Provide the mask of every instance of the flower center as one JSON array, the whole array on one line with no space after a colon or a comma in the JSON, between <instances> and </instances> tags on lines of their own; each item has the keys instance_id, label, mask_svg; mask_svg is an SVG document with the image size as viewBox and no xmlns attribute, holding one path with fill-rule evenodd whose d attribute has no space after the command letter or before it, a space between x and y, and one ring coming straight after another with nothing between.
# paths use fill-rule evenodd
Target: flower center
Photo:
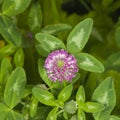
<instances>
[{"instance_id":1,"label":"flower center","mask_svg":"<svg viewBox=\"0 0 120 120\"><path fill-rule=\"evenodd\" d=\"M64 61L60 60L57 61L57 66L59 67L63 67L64 65Z\"/></svg>"}]
</instances>

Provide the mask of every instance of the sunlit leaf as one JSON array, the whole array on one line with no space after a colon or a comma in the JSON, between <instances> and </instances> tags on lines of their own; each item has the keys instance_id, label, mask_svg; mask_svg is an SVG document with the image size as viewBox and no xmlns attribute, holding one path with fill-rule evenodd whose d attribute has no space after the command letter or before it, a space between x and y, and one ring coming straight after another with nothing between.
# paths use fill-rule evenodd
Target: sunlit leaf
<instances>
[{"instance_id":1,"label":"sunlit leaf","mask_svg":"<svg viewBox=\"0 0 120 120\"><path fill-rule=\"evenodd\" d=\"M13 16L21 13L24 12L31 2L31 0L11 0L7 1L9 0L4 0L2 7L3 14L10 16Z\"/></svg>"},{"instance_id":2,"label":"sunlit leaf","mask_svg":"<svg viewBox=\"0 0 120 120\"><path fill-rule=\"evenodd\" d=\"M63 42L57 38L51 35L43 33L37 33L35 36L36 40L37 38L36 48L39 54L46 57L48 54L54 50L61 49L65 49L65 46Z\"/></svg>"},{"instance_id":3,"label":"sunlit leaf","mask_svg":"<svg viewBox=\"0 0 120 120\"><path fill-rule=\"evenodd\" d=\"M114 107L116 103L116 98L114 85L113 80L113 78L109 77L105 79L95 90L92 97L92 100L100 103L104 105L105 108L100 112L96 113L93 114L94 118L97 119L101 120L105 119L106 120L108 119L110 114Z\"/></svg>"},{"instance_id":4,"label":"sunlit leaf","mask_svg":"<svg viewBox=\"0 0 120 120\"><path fill-rule=\"evenodd\" d=\"M32 97L32 101L30 107L30 116L32 117L36 114L38 105L38 100L34 97Z\"/></svg>"},{"instance_id":5,"label":"sunlit leaf","mask_svg":"<svg viewBox=\"0 0 120 120\"><path fill-rule=\"evenodd\" d=\"M24 63L24 52L22 48L19 48L16 52L14 56L14 63L16 67L20 66L23 67Z\"/></svg>"},{"instance_id":6,"label":"sunlit leaf","mask_svg":"<svg viewBox=\"0 0 120 120\"><path fill-rule=\"evenodd\" d=\"M78 53L80 54L76 54L75 56L77 59L77 63L78 67L84 70L92 72L96 72L99 73L104 72L104 67L101 62L94 57L89 54L85 53Z\"/></svg>"},{"instance_id":7,"label":"sunlit leaf","mask_svg":"<svg viewBox=\"0 0 120 120\"><path fill-rule=\"evenodd\" d=\"M64 102L68 100L70 98L73 88L73 86L71 84L62 89L58 96L58 100L60 100Z\"/></svg>"},{"instance_id":8,"label":"sunlit leaf","mask_svg":"<svg viewBox=\"0 0 120 120\"><path fill-rule=\"evenodd\" d=\"M85 102L85 91L83 86L80 86L77 92L76 96L76 100L79 105L81 105L79 104Z\"/></svg>"},{"instance_id":9,"label":"sunlit leaf","mask_svg":"<svg viewBox=\"0 0 120 120\"><path fill-rule=\"evenodd\" d=\"M68 37L67 42L67 50L71 53L77 53L81 51L83 49L87 42L90 35L92 29L93 21L91 18L88 18L82 21L78 24L76 26L71 32Z\"/></svg>"},{"instance_id":10,"label":"sunlit leaf","mask_svg":"<svg viewBox=\"0 0 120 120\"><path fill-rule=\"evenodd\" d=\"M72 120L78 120L76 115L74 115L69 119Z\"/></svg>"},{"instance_id":11,"label":"sunlit leaf","mask_svg":"<svg viewBox=\"0 0 120 120\"><path fill-rule=\"evenodd\" d=\"M86 120L85 114L84 111L82 111L79 107L77 114L78 120Z\"/></svg>"},{"instance_id":12,"label":"sunlit leaf","mask_svg":"<svg viewBox=\"0 0 120 120\"><path fill-rule=\"evenodd\" d=\"M83 104L82 109L86 112L91 113L100 112L104 109L104 105L100 104L102 103L92 102L87 102Z\"/></svg>"},{"instance_id":13,"label":"sunlit leaf","mask_svg":"<svg viewBox=\"0 0 120 120\"><path fill-rule=\"evenodd\" d=\"M51 106L57 106L58 105L55 101L55 99L53 95L53 94L46 90L41 88L35 87L34 89L33 87L32 93L33 91L33 95L38 99L38 101L46 105Z\"/></svg>"},{"instance_id":14,"label":"sunlit leaf","mask_svg":"<svg viewBox=\"0 0 120 120\"><path fill-rule=\"evenodd\" d=\"M5 46L0 49L0 58L6 57L14 53L16 49L16 47L14 45L10 44L9 44Z\"/></svg>"},{"instance_id":15,"label":"sunlit leaf","mask_svg":"<svg viewBox=\"0 0 120 120\"><path fill-rule=\"evenodd\" d=\"M48 115L46 120L57 120L57 115L58 107L54 107L50 112Z\"/></svg>"}]
</instances>

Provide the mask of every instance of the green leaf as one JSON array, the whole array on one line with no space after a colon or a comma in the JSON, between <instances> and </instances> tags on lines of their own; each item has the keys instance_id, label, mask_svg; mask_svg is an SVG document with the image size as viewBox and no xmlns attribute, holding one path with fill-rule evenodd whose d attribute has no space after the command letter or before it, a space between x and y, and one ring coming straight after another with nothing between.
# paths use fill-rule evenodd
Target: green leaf
<instances>
[{"instance_id":1,"label":"green leaf","mask_svg":"<svg viewBox=\"0 0 120 120\"><path fill-rule=\"evenodd\" d=\"M70 97L73 89L73 86L71 84L62 89L58 96L58 100L63 102L67 101Z\"/></svg>"},{"instance_id":2,"label":"green leaf","mask_svg":"<svg viewBox=\"0 0 120 120\"><path fill-rule=\"evenodd\" d=\"M58 105L55 101L55 99L53 95L53 94L46 90L41 88L35 87L34 89L33 87L32 93L33 91L33 95L38 99L38 101L46 105L51 106L58 106Z\"/></svg>"},{"instance_id":3,"label":"green leaf","mask_svg":"<svg viewBox=\"0 0 120 120\"><path fill-rule=\"evenodd\" d=\"M58 107L54 107L49 113L46 120L57 120L57 115Z\"/></svg>"},{"instance_id":4,"label":"green leaf","mask_svg":"<svg viewBox=\"0 0 120 120\"><path fill-rule=\"evenodd\" d=\"M7 115L5 120L24 120L23 116L20 114L14 111L10 111Z\"/></svg>"},{"instance_id":5,"label":"green leaf","mask_svg":"<svg viewBox=\"0 0 120 120\"><path fill-rule=\"evenodd\" d=\"M83 49L87 42L89 37L92 30L93 20L90 18L88 18L84 20L77 25L76 26L71 32L68 37L67 42L67 50L71 53L77 53L81 51Z\"/></svg>"},{"instance_id":6,"label":"green leaf","mask_svg":"<svg viewBox=\"0 0 120 120\"><path fill-rule=\"evenodd\" d=\"M36 48L39 54L45 57L51 52L58 49L66 49L64 43L62 41L55 37L51 35L43 33L37 33L35 36L35 37L37 40Z\"/></svg>"},{"instance_id":7,"label":"green leaf","mask_svg":"<svg viewBox=\"0 0 120 120\"><path fill-rule=\"evenodd\" d=\"M101 120L105 119L106 120L108 119L111 112L116 104L116 98L114 85L113 80L113 78L109 77L105 79L95 90L92 97L92 100L100 103L104 105L105 108L100 112L96 113L93 114L94 118L97 119Z\"/></svg>"},{"instance_id":8,"label":"green leaf","mask_svg":"<svg viewBox=\"0 0 120 120\"><path fill-rule=\"evenodd\" d=\"M1 63L0 74L0 84L5 84L12 71L12 69L13 69L11 64L9 60L6 58L4 58Z\"/></svg>"},{"instance_id":9,"label":"green leaf","mask_svg":"<svg viewBox=\"0 0 120 120\"><path fill-rule=\"evenodd\" d=\"M2 7L3 14L10 16L14 16L19 14L25 11L30 4L31 2L31 0L11 0L7 1L9 0L4 0Z\"/></svg>"},{"instance_id":10,"label":"green leaf","mask_svg":"<svg viewBox=\"0 0 120 120\"><path fill-rule=\"evenodd\" d=\"M16 52L14 56L14 63L17 68L19 66L23 67L24 63L24 53L22 48L19 48Z\"/></svg>"},{"instance_id":11,"label":"green leaf","mask_svg":"<svg viewBox=\"0 0 120 120\"><path fill-rule=\"evenodd\" d=\"M23 96L24 94L26 81L26 77L24 69L21 67L17 67L11 74L8 79L5 89L4 94L4 100L7 105L11 108L12 108L17 105Z\"/></svg>"},{"instance_id":12,"label":"green leaf","mask_svg":"<svg viewBox=\"0 0 120 120\"><path fill-rule=\"evenodd\" d=\"M118 53L114 53L109 56L106 60L104 64L106 69L106 70L110 70L111 69L120 71L120 52L116 52Z\"/></svg>"},{"instance_id":13,"label":"green leaf","mask_svg":"<svg viewBox=\"0 0 120 120\"><path fill-rule=\"evenodd\" d=\"M68 113L64 111L63 114L64 119L65 117L65 120L68 120Z\"/></svg>"},{"instance_id":14,"label":"green leaf","mask_svg":"<svg viewBox=\"0 0 120 120\"><path fill-rule=\"evenodd\" d=\"M81 109L82 109L86 112L91 113L100 112L104 109L104 105L100 103L94 102L87 102L85 103L84 103Z\"/></svg>"},{"instance_id":15,"label":"green leaf","mask_svg":"<svg viewBox=\"0 0 120 120\"><path fill-rule=\"evenodd\" d=\"M0 103L0 119L3 120L4 120L7 114L10 110L7 106L2 103Z\"/></svg>"},{"instance_id":16,"label":"green leaf","mask_svg":"<svg viewBox=\"0 0 120 120\"><path fill-rule=\"evenodd\" d=\"M80 74L78 73L75 75L77 76L72 79L71 84L73 84L80 78Z\"/></svg>"},{"instance_id":17,"label":"green leaf","mask_svg":"<svg viewBox=\"0 0 120 120\"><path fill-rule=\"evenodd\" d=\"M37 111L38 101L35 97L32 97L32 101L30 107L30 116L33 117L34 117Z\"/></svg>"},{"instance_id":18,"label":"green leaf","mask_svg":"<svg viewBox=\"0 0 120 120\"><path fill-rule=\"evenodd\" d=\"M9 44L5 46L0 49L0 58L6 57L10 55L15 52L16 48L14 45L10 44Z\"/></svg>"},{"instance_id":19,"label":"green leaf","mask_svg":"<svg viewBox=\"0 0 120 120\"><path fill-rule=\"evenodd\" d=\"M52 25L48 25L43 28L41 32L49 34L54 34L54 35L60 32L67 31L65 30L70 30L72 27L70 25L66 24L50 24Z\"/></svg>"},{"instance_id":20,"label":"green leaf","mask_svg":"<svg viewBox=\"0 0 120 120\"><path fill-rule=\"evenodd\" d=\"M24 108L23 106L22 108L22 114L25 119L26 120L28 120L30 117L30 110L29 106L28 108L29 104L30 103L25 104Z\"/></svg>"},{"instance_id":21,"label":"green leaf","mask_svg":"<svg viewBox=\"0 0 120 120\"><path fill-rule=\"evenodd\" d=\"M110 120L120 120L120 117L114 115L110 115Z\"/></svg>"},{"instance_id":22,"label":"green leaf","mask_svg":"<svg viewBox=\"0 0 120 120\"><path fill-rule=\"evenodd\" d=\"M79 107L77 114L78 120L86 120L85 114L84 111L82 111Z\"/></svg>"},{"instance_id":23,"label":"green leaf","mask_svg":"<svg viewBox=\"0 0 120 120\"><path fill-rule=\"evenodd\" d=\"M99 61L95 58L89 54L85 53L78 53L80 54L76 54L75 56L77 60L77 63L78 67L84 70L92 72L100 73L104 72L104 67L100 61Z\"/></svg>"},{"instance_id":24,"label":"green leaf","mask_svg":"<svg viewBox=\"0 0 120 120\"><path fill-rule=\"evenodd\" d=\"M22 39L22 35L20 31L16 25L14 24L13 23L11 19L6 16L4 16L0 15L0 32L1 34L8 43L11 43L17 46L17 47L21 45Z\"/></svg>"},{"instance_id":25,"label":"green leaf","mask_svg":"<svg viewBox=\"0 0 120 120\"><path fill-rule=\"evenodd\" d=\"M29 14L28 15L28 24L31 31L35 33L40 31L42 23L42 13L40 3L37 1L36 1L32 3Z\"/></svg>"},{"instance_id":26,"label":"green leaf","mask_svg":"<svg viewBox=\"0 0 120 120\"><path fill-rule=\"evenodd\" d=\"M118 47L120 48L120 27L117 27L115 33L115 39Z\"/></svg>"},{"instance_id":27,"label":"green leaf","mask_svg":"<svg viewBox=\"0 0 120 120\"><path fill-rule=\"evenodd\" d=\"M85 102L85 91L83 86L81 85L78 90L76 96L76 100L79 106L80 105L82 105L80 104Z\"/></svg>"},{"instance_id":28,"label":"green leaf","mask_svg":"<svg viewBox=\"0 0 120 120\"><path fill-rule=\"evenodd\" d=\"M25 98L32 93L32 88L35 86L31 85L26 85L26 87L23 98Z\"/></svg>"},{"instance_id":29,"label":"green leaf","mask_svg":"<svg viewBox=\"0 0 120 120\"><path fill-rule=\"evenodd\" d=\"M44 67L44 60L43 59L39 59L38 62L38 70L41 77L44 82L50 87L51 87L51 85L52 81L48 78L46 71Z\"/></svg>"},{"instance_id":30,"label":"green leaf","mask_svg":"<svg viewBox=\"0 0 120 120\"><path fill-rule=\"evenodd\" d=\"M74 115L69 119L72 120L78 120L76 115Z\"/></svg>"}]
</instances>

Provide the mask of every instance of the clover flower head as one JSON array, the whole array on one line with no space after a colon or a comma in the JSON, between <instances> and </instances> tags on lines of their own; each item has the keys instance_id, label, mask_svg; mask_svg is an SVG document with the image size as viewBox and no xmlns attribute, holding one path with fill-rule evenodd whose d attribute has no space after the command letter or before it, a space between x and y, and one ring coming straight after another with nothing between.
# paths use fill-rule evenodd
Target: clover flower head
<instances>
[{"instance_id":1,"label":"clover flower head","mask_svg":"<svg viewBox=\"0 0 120 120\"><path fill-rule=\"evenodd\" d=\"M44 66L47 72L48 78L55 82L55 81L59 80L61 82L64 80L69 81L73 80L71 79L73 78L77 75L76 74L78 71L77 64L76 66L77 61L75 57L73 55L69 54L68 53L68 52L62 49L54 51L53 52L49 54L45 61L45 62Z\"/></svg>"}]
</instances>

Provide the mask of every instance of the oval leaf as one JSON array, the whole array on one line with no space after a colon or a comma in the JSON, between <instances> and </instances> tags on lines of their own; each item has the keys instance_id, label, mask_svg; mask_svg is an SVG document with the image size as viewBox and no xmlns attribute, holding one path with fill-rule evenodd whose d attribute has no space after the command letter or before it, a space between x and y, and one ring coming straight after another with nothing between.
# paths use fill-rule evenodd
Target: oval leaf
<instances>
[{"instance_id":1,"label":"oval leaf","mask_svg":"<svg viewBox=\"0 0 120 120\"><path fill-rule=\"evenodd\" d=\"M40 3L38 1L34 1L36 2L33 2L31 7L30 10L28 17L28 24L30 28L31 31L35 33L39 31L40 31L42 23L42 13Z\"/></svg>"},{"instance_id":2,"label":"oval leaf","mask_svg":"<svg viewBox=\"0 0 120 120\"><path fill-rule=\"evenodd\" d=\"M4 100L7 105L11 108L12 108L17 105L19 101L20 101L24 94L26 81L26 77L24 69L20 67L19 67L15 69L11 74L8 79L5 89L4 96Z\"/></svg>"},{"instance_id":3,"label":"oval leaf","mask_svg":"<svg viewBox=\"0 0 120 120\"><path fill-rule=\"evenodd\" d=\"M5 84L12 71L12 69L13 69L11 64L9 60L6 58L4 58L1 63L0 74L0 84Z\"/></svg>"},{"instance_id":4,"label":"oval leaf","mask_svg":"<svg viewBox=\"0 0 120 120\"><path fill-rule=\"evenodd\" d=\"M14 45L10 44L9 44L5 46L0 49L0 58L6 57L10 55L15 52L16 48Z\"/></svg>"},{"instance_id":5,"label":"oval leaf","mask_svg":"<svg viewBox=\"0 0 120 120\"><path fill-rule=\"evenodd\" d=\"M78 120L76 115L74 115L69 119L72 120Z\"/></svg>"},{"instance_id":6,"label":"oval leaf","mask_svg":"<svg viewBox=\"0 0 120 120\"><path fill-rule=\"evenodd\" d=\"M80 54L76 54L75 56L77 59L77 63L78 67L82 69L87 71L99 73L104 72L104 67L100 61L99 61L95 58L89 54L85 53L78 53Z\"/></svg>"},{"instance_id":7,"label":"oval leaf","mask_svg":"<svg viewBox=\"0 0 120 120\"><path fill-rule=\"evenodd\" d=\"M22 48L19 48L16 52L14 56L14 63L17 68L19 66L23 67L24 63L24 53Z\"/></svg>"},{"instance_id":8,"label":"oval leaf","mask_svg":"<svg viewBox=\"0 0 120 120\"><path fill-rule=\"evenodd\" d=\"M76 96L76 100L78 104L79 106L82 101L82 103L85 102L85 91L83 86L80 86L77 92Z\"/></svg>"},{"instance_id":9,"label":"oval leaf","mask_svg":"<svg viewBox=\"0 0 120 120\"><path fill-rule=\"evenodd\" d=\"M42 29L42 32L45 33L50 34L54 34L54 35L60 32L67 31L65 30L70 30L72 27L70 25L66 24L54 24L52 25L48 25Z\"/></svg>"},{"instance_id":10,"label":"oval leaf","mask_svg":"<svg viewBox=\"0 0 120 120\"><path fill-rule=\"evenodd\" d=\"M21 45L22 39L22 35L20 31L16 25L14 24L13 23L11 19L6 16L4 16L0 15L0 32L1 34L8 43L11 43L17 46L17 47Z\"/></svg>"},{"instance_id":11,"label":"oval leaf","mask_svg":"<svg viewBox=\"0 0 120 120\"><path fill-rule=\"evenodd\" d=\"M0 104L0 119L3 120L4 120L7 114L10 110L7 106L1 103Z\"/></svg>"},{"instance_id":12,"label":"oval leaf","mask_svg":"<svg viewBox=\"0 0 120 120\"><path fill-rule=\"evenodd\" d=\"M52 109L48 115L46 120L57 120L57 115L58 107L56 107Z\"/></svg>"},{"instance_id":13,"label":"oval leaf","mask_svg":"<svg viewBox=\"0 0 120 120\"><path fill-rule=\"evenodd\" d=\"M104 109L104 105L100 104L102 103L92 102L87 102L83 104L82 109L86 112L91 113L100 112Z\"/></svg>"},{"instance_id":14,"label":"oval leaf","mask_svg":"<svg viewBox=\"0 0 120 120\"><path fill-rule=\"evenodd\" d=\"M95 113L93 114L95 119L97 118L97 119L101 120L105 119L106 120L108 119L110 114L114 107L116 103L116 97L115 90L113 82L113 78L109 77L105 79L95 90L92 97L92 100L100 103L103 104L105 108L101 112L97 113Z\"/></svg>"},{"instance_id":15,"label":"oval leaf","mask_svg":"<svg viewBox=\"0 0 120 120\"><path fill-rule=\"evenodd\" d=\"M35 113L36 115L38 104L38 100L34 97L33 96L32 101L30 107L30 116L33 117L34 117Z\"/></svg>"},{"instance_id":16,"label":"oval leaf","mask_svg":"<svg viewBox=\"0 0 120 120\"><path fill-rule=\"evenodd\" d=\"M11 0L7 1L9 0L4 0L2 7L3 14L10 16L13 16L21 13L25 11L25 10L29 5L31 2L31 0Z\"/></svg>"},{"instance_id":17,"label":"oval leaf","mask_svg":"<svg viewBox=\"0 0 120 120\"><path fill-rule=\"evenodd\" d=\"M58 100L62 101L63 102L67 101L70 97L73 89L73 86L71 84L62 89L58 96Z\"/></svg>"},{"instance_id":18,"label":"oval leaf","mask_svg":"<svg viewBox=\"0 0 120 120\"><path fill-rule=\"evenodd\" d=\"M43 59L39 59L38 62L38 70L41 77L44 82L50 87L51 87L51 85L52 81L48 78L46 71L44 67L44 60Z\"/></svg>"},{"instance_id":19,"label":"oval leaf","mask_svg":"<svg viewBox=\"0 0 120 120\"><path fill-rule=\"evenodd\" d=\"M24 120L23 116L20 114L14 111L10 111L7 115L5 120Z\"/></svg>"},{"instance_id":20,"label":"oval leaf","mask_svg":"<svg viewBox=\"0 0 120 120\"><path fill-rule=\"evenodd\" d=\"M55 99L53 95L53 94L46 90L41 88L35 87L35 89L34 87L32 91L33 93L33 94L38 100L39 101L44 104L50 106L57 106L58 105L55 101Z\"/></svg>"},{"instance_id":21,"label":"oval leaf","mask_svg":"<svg viewBox=\"0 0 120 120\"><path fill-rule=\"evenodd\" d=\"M78 120L86 120L85 114L84 111L83 111L80 109L79 108L77 114Z\"/></svg>"},{"instance_id":22,"label":"oval leaf","mask_svg":"<svg viewBox=\"0 0 120 120\"><path fill-rule=\"evenodd\" d=\"M77 25L76 26L71 32L68 37L67 42L67 50L71 53L77 53L81 51L83 49L87 42L89 37L92 30L93 20L90 18L88 18L84 20Z\"/></svg>"},{"instance_id":23,"label":"oval leaf","mask_svg":"<svg viewBox=\"0 0 120 120\"><path fill-rule=\"evenodd\" d=\"M43 33L37 33L35 36L35 37L37 40L36 48L39 54L46 57L48 54L54 50L59 49L65 49L65 46L63 42L57 38L51 35Z\"/></svg>"}]
</instances>

